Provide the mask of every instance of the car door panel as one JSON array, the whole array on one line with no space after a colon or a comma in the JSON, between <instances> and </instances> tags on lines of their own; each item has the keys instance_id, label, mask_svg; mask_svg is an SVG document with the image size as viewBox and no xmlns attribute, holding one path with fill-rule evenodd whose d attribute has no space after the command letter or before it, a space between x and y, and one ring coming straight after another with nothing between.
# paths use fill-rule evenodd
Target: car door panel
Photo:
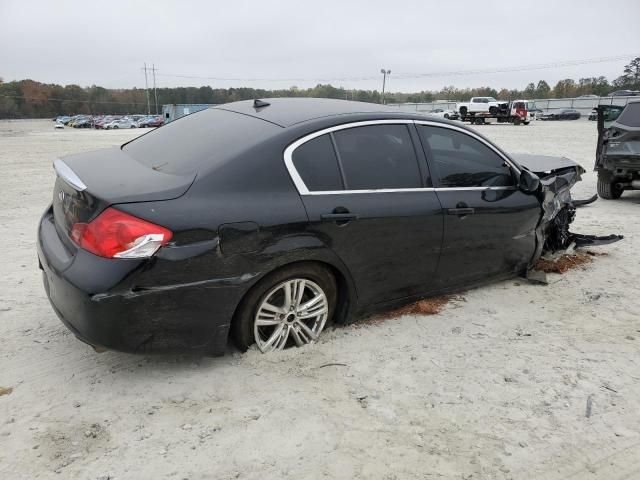
<instances>
[{"instance_id":1,"label":"car door panel","mask_svg":"<svg viewBox=\"0 0 640 480\"><path fill-rule=\"evenodd\" d=\"M302 196L310 220L309 231L321 238L346 264L355 282L360 301L365 304L378 303L409 296L423 292L435 286L435 276L442 242L443 218L441 205L434 191L423 191L313 195ZM349 221L322 217L337 211L345 211L358 217Z\"/></svg>"},{"instance_id":2,"label":"car door panel","mask_svg":"<svg viewBox=\"0 0 640 480\"><path fill-rule=\"evenodd\" d=\"M454 286L472 282L502 273L517 272L525 268L535 252L535 229L542 210L536 196L527 195L516 189L500 189L496 187L482 190L436 190L444 212L444 234L440 265L438 273L438 283L442 286ZM448 210L462 207L473 209L474 213L465 215L450 213Z\"/></svg>"},{"instance_id":3,"label":"car door panel","mask_svg":"<svg viewBox=\"0 0 640 480\"><path fill-rule=\"evenodd\" d=\"M354 279L360 304L381 303L417 294L433 288L442 241L443 227L442 208L430 180L427 165L412 121L373 121L339 126L311 135L311 139L298 141L299 145L290 147L288 162L309 218L309 231L320 239L340 257Z\"/></svg>"},{"instance_id":4,"label":"car door panel","mask_svg":"<svg viewBox=\"0 0 640 480\"><path fill-rule=\"evenodd\" d=\"M457 286L475 282L483 278L520 271L527 266L535 251L536 243L535 228L542 213L540 203L535 195L525 194L516 187L512 166L490 144L471 132L446 126L418 125L420 138L433 175L437 195L443 209L444 228L443 243L437 277L439 286Z\"/></svg>"}]
</instances>

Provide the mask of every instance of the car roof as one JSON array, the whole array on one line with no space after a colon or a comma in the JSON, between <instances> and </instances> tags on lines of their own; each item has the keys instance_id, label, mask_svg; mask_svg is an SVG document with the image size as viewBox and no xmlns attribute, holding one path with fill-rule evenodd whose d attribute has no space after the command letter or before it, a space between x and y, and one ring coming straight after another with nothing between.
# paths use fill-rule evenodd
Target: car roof
<instances>
[{"instance_id":1,"label":"car roof","mask_svg":"<svg viewBox=\"0 0 640 480\"><path fill-rule=\"evenodd\" d=\"M371 113L396 114L400 118L407 117L406 112L382 105L369 103L334 99L312 98L271 98L267 99L260 99L259 102L267 103L267 106L254 106L254 100L242 101L219 105L211 108L230 111L262 119L282 127L287 127L310 120L341 115L364 113Z\"/></svg>"}]
</instances>

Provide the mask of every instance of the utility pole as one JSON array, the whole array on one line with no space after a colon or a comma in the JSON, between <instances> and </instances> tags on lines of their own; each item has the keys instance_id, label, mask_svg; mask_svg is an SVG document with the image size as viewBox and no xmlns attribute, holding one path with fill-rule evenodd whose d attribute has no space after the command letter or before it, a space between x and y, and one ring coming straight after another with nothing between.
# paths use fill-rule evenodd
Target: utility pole
<instances>
[{"instance_id":1,"label":"utility pole","mask_svg":"<svg viewBox=\"0 0 640 480\"><path fill-rule=\"evenodd\" d=\"M156 85L156 77L155 73L157 70L154 64L152 64L152 68L153 80L153 86L155 102L155 112L157 116L158 114L158 103Z\"/></svg>"},{"instance_id":2,"label":"utility pole","mask_svg":"<svg viewBox=\"0 0 640 480\"><path fill-rule=\"evenodd\" d=\"M143 68L145 76L145 87L147 103L148 111L148 115L150 115L150 101L148 87L148 81L147 70L146 61L144 64L144 68Z\"/></svg>"},{"instance_id":3,"label":"utility pole","mask_svg":"<svg viewBox=\"0 0 640 480\"><path fill-rule=\"evenodd\" d=\"M386 76L391 74L391 70L380 69L382 70L380 71L383 75L382 97L382 104L385 104L385 92L386 80Z\"/></svg>"}]
</instances>

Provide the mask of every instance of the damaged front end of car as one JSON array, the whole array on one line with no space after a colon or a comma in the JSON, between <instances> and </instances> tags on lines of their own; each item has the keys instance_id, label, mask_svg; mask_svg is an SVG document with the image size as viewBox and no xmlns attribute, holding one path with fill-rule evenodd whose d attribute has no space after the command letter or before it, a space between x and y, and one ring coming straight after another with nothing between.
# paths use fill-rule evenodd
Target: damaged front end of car
<instances>
[{"instance_id":1,"label":"damaged front end of car","mask_svg":"<svg viewBox=\"0 0 640 480\"><path fill-rule=\"evenodd\" d=\"M597 194L586 200L573 200L571 193L572 187L580 180L585 169L575 162L563 157L557 157L534 155L514 155L521 166L538 177L540 181L536 193L540 198L542 210L542 216L536 228L537 245L536 254L532 260L531 266L544 254L562 251L572 248L610 244L623 239L622 235L612 235L604 236L588 235L571 232L570 227L575 218L576 208L592 203L597 200Z\"/></svg>"}]
</instances>

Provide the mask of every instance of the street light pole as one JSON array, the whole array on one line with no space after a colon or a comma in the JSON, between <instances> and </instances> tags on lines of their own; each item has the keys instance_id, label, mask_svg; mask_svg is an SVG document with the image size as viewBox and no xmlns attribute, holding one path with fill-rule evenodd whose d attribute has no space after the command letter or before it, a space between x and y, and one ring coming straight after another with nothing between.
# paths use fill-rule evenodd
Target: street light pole
<instances>
[{"instance_id":1,"label":"street light pole","mask_svg":"<svg viewBox=\"0 0 640 480\"><path fill-rule=\"evenodd\" d=\"M385 92L386 80L386 76L391 74L391 70L380 69L382 70L380 71L383 75L382 97L382 104L385 104Z\"/></svg>"}]
</instances>

